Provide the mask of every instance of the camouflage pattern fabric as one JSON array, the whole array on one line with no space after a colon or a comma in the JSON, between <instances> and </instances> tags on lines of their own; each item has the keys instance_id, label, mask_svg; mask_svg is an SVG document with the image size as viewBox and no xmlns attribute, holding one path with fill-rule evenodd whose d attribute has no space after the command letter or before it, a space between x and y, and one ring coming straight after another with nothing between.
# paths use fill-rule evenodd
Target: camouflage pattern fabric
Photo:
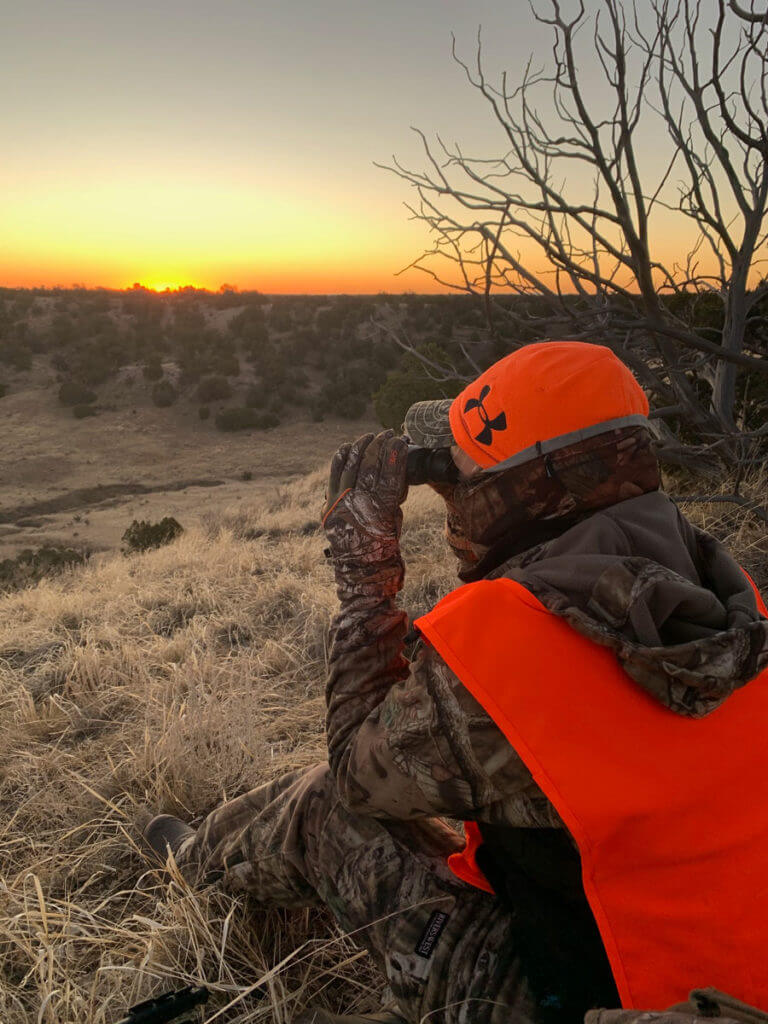
<instances>
[{"instance_id":1,"label":"camouflage pattern fabric","mask_svg":"<svg viewBox=\"0 0 768 1024\"><path fill-rule=\"evenodd\" d=\"M559 827L560 821L555 811L497 725L435 651L422 645L411 664L396 676L392 669L403 640L395 631L379 637L376 648L365 650L341 647L347 636L336 631L329 676L327 729L329 756L340 794L348 806L360 813L408 820L433 815L521 827Z\"/></svg>"},{"instance_id":2,"label":"camouflage pattern fabric","mask_svg":"<svg viewBox=\"0 0 768 1024\"><path fill-rule=\"evenodd\" d=\"M738 566L715 540L692 527L667 497L658 492L658 469L646 430L635 428L593 438L543 459L513 469L493 479L459 485L447 495L465 539L481 555L483 576L506 575L520 580L550 609L595 641L612 646L629 673L670 708L687 714L704 712L759 668L768 651L767 624L758 614L755 600ZM356 813L406 821L437 814L502 825L544 827L559 824L557 815L497 726L434 651L422 646L410 666L402 655L407 622L395 606L393 590L377 595L367 587L358 594L347 568L336 566L337 579L348 580L333 626L327 689L329 759L340 797ZM501 558L499 545L511 533L519 550L512 558ZM542 520L555 527L548 541L532 543ZM681 683L671 658L679 656L689 675ZM387 493L398 493L397 479Z\"/></svg>"},{"instance_id":3,"label":"camouflage pattern fabric","mask_svg":"<svg viewBox=\"0 0 768 1024\"><path fill-rule=\"evenodd\" d=\"M768 622L759 615L752 590L738 566L717 541L691 526L665 494L653 492L594 513L561 535L500 564L489 577L505 575L522 583L549 609L594 641L611 647L631 677L672 710L687 715L705 713L762 668L768 657ZM406 626L394 607L381 603L371 617L355 623L355 609L344 604L335 623L330 660L327 726L330 762L342 797L359 812L402 818L433 814L476 820L484 824L541 827L557 825L558 817L503 734L434 650L422 646L409 666L401 655ZM348 638L362 636L373 621L378 632L362 647Z\"/></svg>"},{"instance_id":4,"label":"camouflage pattern fabric","mask_svg":"<svg viewBox=\"0 0 768 1024\"><path fill-rule=\"evenodd\" d=\"M688 1002L674 1006L664 1011L611 1010L601 1009L588 1012L585 1017L585 1024L695 1024L716 1018L720 1024L768 1024L768 1014L738 1000L713 988L693 990Z\"/></svg>"},{"instance_id":5,"label":"camouflage pattern fabric","mask_svg":"<svg viewBox=\"0 0 768 1024\"><path fill-rule=\"evenodd\" d=\"M602 1009L589 1011L585 1016L585 1024L703 1024L711 1018L698 1014L692 1006L682 1010L645 1011L613 1009ZM744 1024L727 1015L718 1017L718 1024Z\"/></svg>"},{"instance_id":6,"label":"camouflage pattern fabric","mask_svg":"<svg viewBox=\"0 0 768 1024\"><path fill-rule=\"evenodd\" d=\"M398 541L402 513L398 506L405 492L405 447L389 430L374 439L369 435L339 449L332 463L324 520L340 601L339 611L331 625L326 727L330 766L342 797L349 807L361 813L407 819L439 814L526 825L551 825L557 816L502 733L436 654L423 649L412 666L403 655L408 616L394 603L404 577Z\"/></svg>"},{"instance_id":7,"label":"camouflage pattern fabric","mask_svg":"<svg viewBox=\"0 0 768 1024\"><path fill-rule=\"evenodd\" d=\"M447 504L447 539L465 568L485 556L498 544L516 536L526 548L525 538L531 526L544 520L563 520L567 527L591 512L658 489L661 476L650 435L644 426L609 431L497 473L485 473L454 486L433 485Z\"/></svg>"},{"instance_id":8,"label":"camouflage pattern fabric","mask_svg":"<svg viewBox=\"0 0 768 1024\"><path fill-rule=\"evenodd\" d=\"M402 522L401 504L407 493L406 473L407 443L389 430L378 435L366 434L352 444L342 445L333 457L322 521L329 544L340 600L363 596L377 599L395 594L401 588L404 570L399 548L399 539Z\"/></svg>"},{"instance_id":9,"label":"camouflage pattern fabric","mask_svg":"<svg viewBox=\"0 0 768 1024\"><path fill-rule=\"evenodd\" d=\"M531 1001L508 935L508 913L492 898L457 881L447 870L444 857L462 842L436 815L526 827L557 826L558 818L507 739L432 648L421 646L411 664L403 656L408 619L395 603L404 575L399 549L400 501L405 491L403 444L390 433L342 447L334 460L324 524L341 604L331 629L327 699L328 765L283 777L215 810L177 857L190 875L205 870L282 907L327 903L341 925L369 949L386 976L407 1019L480 1024L522 1021L532 1014ZM473 544L479 535L484 574L517 578L550 609L596 641L612 647L630 674L674 710L695 714L707 710L763 663L768 647L767 626L739 569L717 542L691 527L665 495L655 492L655 464L646 434L619 433L564 450L528 470L533 476L469 487L467 508L461 508L461 493L450 495ZM493 515L505 516L507 533L519 532L516 554L500 557ZM678 1007L641 1023L691 1024L696 1016ZM555 523L551 536L540 544L531 530L538 514ZM640 1015L613 1018L610 1011L589 1024L641 1024ZM682 662L666 662L679 651Z\"/></svg>"},{"instance_id":10,"label":"camouflage pattern fabric","mask_svg":"<svg viewBox=\"0 0 768 1024\"><path fill-rule=\"evenodd\" d=\"M715 710L731 694L757 676L768 664L768 622L759 614L754 593L745 575L720 542L687 522L671 500L661 493L651 493L602 511L560 537L499 567L491 576L506 575L519 581L548 608L589 639L611 649L629 675L662 704L681 715L698 718Z\"/></svg>"},{"instance_id":11,"label":"camouflage pattern fabric","mask_svg":"<svg viewBox=\"0 0 768 1024\"><path fill-rule=\"evenodd\" d=\"M463 845L461 838L443 822L427 819L416 822L384 822L348 811L341 801L327 764L306 771L292 773L227 803L208 816L193 839L182 846L175 860L191 881L202 876L221 878L224 884L253 893L261 903L285 907L327 905L343 929L370 952L386 978L402 1015L414 1024L426 1017L437 1024L529 1024L531 1004L514 950L509 947L507 913L493 897L461 883L447 870L446 857Z\"/></svg>"}]
</instances>

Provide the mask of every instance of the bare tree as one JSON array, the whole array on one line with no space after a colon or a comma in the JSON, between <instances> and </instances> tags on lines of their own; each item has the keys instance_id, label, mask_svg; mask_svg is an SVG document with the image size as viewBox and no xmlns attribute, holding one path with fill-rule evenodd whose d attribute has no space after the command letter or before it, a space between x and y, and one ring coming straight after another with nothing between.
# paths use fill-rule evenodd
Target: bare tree
<instances>
[{"instance_id":1,"label":"bare tree","mask_svg":"<svg viewBox=\"0 0 768 1024\"><path fill-rule=\"evenodd\" d=\"M453 56L491 110L500 131L502 154L491 158L468 156L460 145L430 140L418 130L427 160L423 170L410 170L395 159L389 168L414 187L418 199L408 209L430 229L433 245L412 263L449 287L480 297L490 326L515 344L536 338L576 338L608 344L633 368L650 395L663 456L673 463L737 461L741 469L768 449L768 124L768 6L743 8L734 0L638 0L633 5L616 0L574 0L575 11L566 15L564 0L544 0L532 14L553 33L551 56L545 68L530 62L515 85L505 73L492 82L486 72L479 32L474 62ZM599 88L584 70L589 64L600 68ZM674 233L685 239L673 254L667 239Z\"/></svg>"}]
</instances>

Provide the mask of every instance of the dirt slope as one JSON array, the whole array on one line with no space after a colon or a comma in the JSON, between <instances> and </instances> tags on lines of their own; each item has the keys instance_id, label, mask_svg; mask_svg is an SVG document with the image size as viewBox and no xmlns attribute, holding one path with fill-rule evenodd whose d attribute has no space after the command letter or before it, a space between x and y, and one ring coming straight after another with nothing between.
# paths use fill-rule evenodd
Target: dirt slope
<instances>
[{"instance_id":1,"label":"dirt slope","mask_svg":"<svg viewBox=\"0 0 768 1024\"><path fill-rule=\"evenodd\" d=\"M134 517L155 520L172 514L185 526L198 525L202 518L239 502L268 497L282 484L327 462L339 443L371 429L380 429L374 422L331 419L320 423L310 423L305 409L298 410L295 419L272 430L220 433L211 420L200 422L197 403L183 399L171 409L158 409L151 403L146 388L114 384L105 399L106 407L95 417L75 421L70 410L56 403L56 387L41 364L30 374L22 376L13 392L0 401L0 558L11 557L24 548L51 543L73 544L98 551L118 548L122 534Z\"/></svg>"}]
</instances>

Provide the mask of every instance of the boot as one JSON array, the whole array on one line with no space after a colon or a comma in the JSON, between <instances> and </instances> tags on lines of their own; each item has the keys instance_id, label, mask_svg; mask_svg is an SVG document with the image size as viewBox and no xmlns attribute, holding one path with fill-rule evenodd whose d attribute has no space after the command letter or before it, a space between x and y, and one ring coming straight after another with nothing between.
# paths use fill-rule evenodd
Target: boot
<instances>
[{"instance_id":1,"label":"boot","mask_svg":"<svg viewBox=\"0 0 768 1024\"><path fill-rule=\"evenodd\" d=\"M323 1009L307 1009L295 1019L294 1024L407 1024L404 1018L392 1010L386 1010L371 1014L361 1014L339 1015Z\"/></svg>"},{"instance_id":2,"label":"boot","mask_svg":"<svg viewBox=\"0 0 768 1024\"><path fill-rule=\"evenodd\" d=\"M157 858L164 864L170 852L176 857L183 842L195 835L195 830L180 819L167 814L161 814L153 818L146 827L143 834L145 841Z\"/></svg>"},{"instance_id":3,"label":"boot","mask_svg":"<svg viewBox=\"0 0 768 1024\"><path fill-rule=\"evenodd\" d=\"M701 1016L727 1018L732 1018L745 1024L761 1024L768 1021L768 1012L758 1009L714 988L694 989L689 996L690 1006Z\"/></svg>"},{"instance_id":4,"label":"boot","mask_svg":"<svg viewBox=\"0 0 768 1024\"><path fill-rule=\"evenodd\" d=\"M714 988L692 990L688 1003L680 1003L662 1011L627 1010L623 1009L597 1009L588 1011L584 1018L585 1024L652 1024L702 1024L703 1019L716 1019L718 1024L768 1024L768 1013L744 1003Z\"/></svg>"}]
</instances>

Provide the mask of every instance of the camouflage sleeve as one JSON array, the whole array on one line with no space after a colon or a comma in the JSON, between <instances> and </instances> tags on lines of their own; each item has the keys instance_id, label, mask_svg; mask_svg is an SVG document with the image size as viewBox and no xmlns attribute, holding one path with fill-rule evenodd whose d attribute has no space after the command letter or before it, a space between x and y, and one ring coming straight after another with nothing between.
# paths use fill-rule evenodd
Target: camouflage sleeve
<instances>
[{"instance_id":1,"label":"camouflage sleeve","mask_svg":"<svg viewBox=\"0 0 768 1024\"><path fill-rule=\"evenodd\" d=\"M345 602L334 624L327 695L328 709L327 726L330 764L344 803L363 814L404 819L438 815L523 826L557 826L561 822L503 733L434 650L423 645L410 665L401 654L407 621L392 605L362 609Z\"/></svg>"},{"instance_id":2,"label":"camouflage sleeve","mask_svg":"<svg viewBox=\"0 0 768 1024\"><path fill-rule=\"evenodd\" d=\"M407 629L407 617L396 605L394 596L356 594L351 592L342 597L341 607L331 626L330 637L329 672L326 688L327 717L326 728L329 764L336 777L347 761L361 724L378 708L393 685L408 676L408 663L403 654L404 642Z\"/></svg>"},{"instance_id":3,"label":"camouflage sleeve","mask_svg":"<svg viewBox=\"0 0 768 1024\"><path fill-rule=\"evenodd\" d=\"M341 605L332 625L327 690L327 737L329 762L342 797L349 806L365 814L401 818L447 815L501 823L538 824L537 812L550 823L549 806L505 737L433 651L424 648L412 665L402 655L408 619L396 604L404 573L399 544L403 499L406 489L406 443L388 430L375 438L369 434L339 449L332 461L323 521Z\"/></svg>"}]
</instances>

